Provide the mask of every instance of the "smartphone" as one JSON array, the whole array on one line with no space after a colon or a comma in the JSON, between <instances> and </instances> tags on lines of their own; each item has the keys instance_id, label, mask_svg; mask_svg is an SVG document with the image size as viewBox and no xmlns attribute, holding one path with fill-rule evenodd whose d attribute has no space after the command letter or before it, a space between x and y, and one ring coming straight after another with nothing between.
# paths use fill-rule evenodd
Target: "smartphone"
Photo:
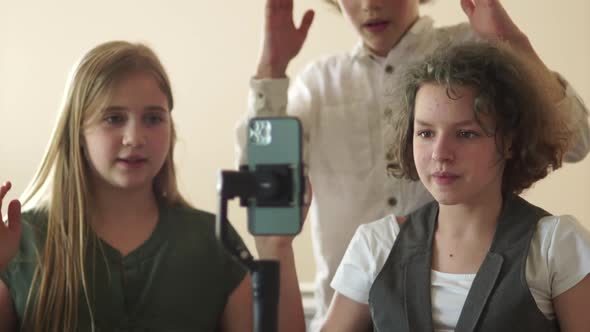
<instances>
[{"instance_id":1,"label":"smartphone","mask_svg":"<svg viewBox=\"0 0 590 332\"><path fill-rule=\"evenodd\" d=\"M295 235L301 231L302 223L302 206L304 195L301 136L302 131L300 121L294 117L260 117L251 119L248 126L247 163L248 170L256 176L257 188L257 194L247 202L249 232L254 235Z\"/></svg>"}]
</instances>

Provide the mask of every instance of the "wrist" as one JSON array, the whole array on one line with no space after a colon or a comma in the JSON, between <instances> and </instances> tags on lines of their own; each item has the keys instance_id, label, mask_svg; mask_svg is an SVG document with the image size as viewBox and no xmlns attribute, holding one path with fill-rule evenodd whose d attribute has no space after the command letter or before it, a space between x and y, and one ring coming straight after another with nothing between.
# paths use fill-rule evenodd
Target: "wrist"
<instances>
[{"instance_id":1,"label":"wrist","mask_svg":"<svg viewBox=\"0 0 590 332\"><path fill-rule=\"evenodd\" d=\"M528 36L520 31L505 37L500 39L504 41L509 43L512 47L517 49L521 52L528 53L534 53L536 54L528 37Z\"/></svg>"},{"instance_id":2,"label":"wrist","mask_svg":"<svg viewBox=\"0 0 590 332\"><path fill-rule=\"evenodd\" d=\"M265 63L260 63L257 67L255 77L256 79L271 78L286 78L286 65L280 65L274 64L276 65Z\"/></svg>"},{"instance_id":3,"label":"wrist","mask_svg":"<svg viewBox=\"0 0 590 332\"><path fill-rule=\"evenodd\" d=\"M294 253L291 241L256 241L256 246L258 254L260 259L273 260L277 260L281 261L286 258L293 257Z\"/></svg>"}]
</instances>

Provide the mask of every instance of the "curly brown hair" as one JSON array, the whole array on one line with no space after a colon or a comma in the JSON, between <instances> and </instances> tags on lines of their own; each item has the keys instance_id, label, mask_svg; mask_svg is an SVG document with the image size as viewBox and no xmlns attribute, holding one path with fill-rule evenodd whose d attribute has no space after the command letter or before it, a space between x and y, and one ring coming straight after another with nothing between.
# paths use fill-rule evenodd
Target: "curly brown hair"
<instances>
[{"instance_id":1,"label":"curly brown hair","mask_svg":"<svg viewBox=\"0 0 590 332\"><path fill-rule=\"evenodd\" d=\"M332 6L333 6L339 11L340 11L340 7L338 3L338 0L322 0L325 2ZM420 5L421 4L425 4L430 2L433 0L419 0Z\"/></svg>"},{"instance_id":2,"label":"curly brown hair","mask_svg":"<svg viewBox=\"0 0 590 332\"><path fill-rule=\"evenodd\" d=\"M493 44L485 42L472 42L458 45L448 45L441 47L423 61L408 68L402 78L401 88L395 98L399 111L392 116L392 124L395 138L390 145L388 153L393 159L388 165L389 174L399 178L419 180L413 156L414 110L417 93L421 86L428 83L439 84L446 87L449 98L457 97L454 86L469 86L476 89L476 96L473 107L476 121L481 125L480 114L490 114L495 121L495 128L481 128L488 133L495 136L497 149L506 161L502 182L502 192L520 193L545 176L551 171L561 167L563 156L573 138L572 129L573 119L568 117L567 112L558 112L555 105L535 82L535 73L527 61L519 57L505 44Z\"/></svg>"}]
</instances>

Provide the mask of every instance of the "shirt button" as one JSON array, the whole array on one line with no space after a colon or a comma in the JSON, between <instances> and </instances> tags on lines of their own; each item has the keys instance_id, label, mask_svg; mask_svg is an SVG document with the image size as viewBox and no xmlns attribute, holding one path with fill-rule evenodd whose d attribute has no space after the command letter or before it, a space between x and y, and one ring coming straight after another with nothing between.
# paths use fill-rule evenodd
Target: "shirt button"
<instances>
[{"instance_id":1,"label":"shirt button","mask_svg":"<svg viewBox=\"0 0 590 332\"><path fill-rule=\"evenodd\" d=\"M389 74L393 73L394 69L395 68L391 65L386 65L385 70L385 72Z\"/></svg>"},{"instance_id":2,"label":"shirt button","mask_svg":"<svg viewBox=\"0 0 590 332\"><path fill-rule=\"evenodd\" d=\"M388 204L393 207L394 206L397 204L397 199L394 197L390 197L388 200Z\"/></svg>"},{"instance_id":3,"label":"shirt button","mask_svg":"<svg viewBox=\"0 0 590 332\"><path fill-rule=\"evenodd\" d=\"M389 107L385 109L384 112L384 116L387 117L391 117L393 112L391 108L389 108Z\"/></svg>"}]
</instances>

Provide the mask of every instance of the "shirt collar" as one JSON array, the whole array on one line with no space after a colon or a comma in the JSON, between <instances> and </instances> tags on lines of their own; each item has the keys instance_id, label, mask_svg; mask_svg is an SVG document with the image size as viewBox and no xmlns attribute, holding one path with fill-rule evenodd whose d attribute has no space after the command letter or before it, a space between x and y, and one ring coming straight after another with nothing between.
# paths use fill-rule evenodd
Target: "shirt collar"
<instances>
[{"instance_id":1,"label":"shirt collar","mask_svg":"<svg viewBox=\"0 0 590 332\"><path fill-rule=\"evenodd\" d=\"M392 50L396 48L400 44L402 40L418 35L422 34L426 29L431 29L434 23L433 19L428 16L420 16L416 21L410 28L406 33L400 40ZM351 53L353 58L360 61L370 59L373 54L364 44L362 39L356 43Z\"/></svg>"}]
</instances>

